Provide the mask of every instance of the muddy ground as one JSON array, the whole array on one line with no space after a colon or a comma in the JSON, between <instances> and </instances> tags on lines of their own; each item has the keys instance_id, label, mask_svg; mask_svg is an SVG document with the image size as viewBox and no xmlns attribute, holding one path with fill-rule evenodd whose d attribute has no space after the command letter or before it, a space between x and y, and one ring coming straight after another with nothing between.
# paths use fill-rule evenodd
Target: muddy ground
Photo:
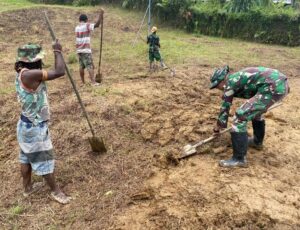
<instances>
[{"instance_id":1,"label":"muddy ground","mask_svg":"<svg viewBox=\"0 0 300 230\"><path fill-rule=\"evenodd\" d=\"M291 92L282 106L267 114L267 131L264 151L248 150L249 168L230 170L218 168L218 160L230 157L231 152L229 135L225 135L213 143L199 149L200 154L177 163L169 159L168 155L179 156L185 144L210 137L219 109L220 93L207 90L209 77L216 63L200 64L193 60L177 65L175 78L167 71L149 75L146 69L147 63L140 60L128 60L118 63L103 62L104 84L97 89L87 85L81 88L76 64L70 65L79 89L97 134L105 139L109 150L107 154L99 156L93 154L87 141L90 134L70 84L66 77L49 83L49 95L52 115L50 130L57 158L56 173L58 182L65 192L74 198L70 204L63 206L51 200L47 186L27 199L23 197L18 161L18 146L15 132L20 110L14 90L14 78L13 63L16 47L28 41L41 42L51 58L49 35L45 27L42 13L44 9L34 9L0 14L1 49L0 90L0 176L1 180L0 195L0 229L219 229L300 229L300 173L299 148L300 127L299 102L300 98L299 67L286 62L289 58L288 54L284 55L281 71L288 74L290 78ZM74 50L72 32L79 14L78 10L52 8L47 12L65 48L65 57ZM138 28L139 22L129 22L110 9L111 18L106 21L107 25L105 43L109 46L120 43L120 38L115 34L132 33ZM238 62L232 63L233 70L243 67ZM241 100L235 100L232 111L241 104ZM46 67L51 67L52 58L45 60ZM34 181L41 181L40 177L34 177ZM190 45L198 39L194 38ZM5 24L5 19L11 23Z\"/></svg>"}]
</instances>

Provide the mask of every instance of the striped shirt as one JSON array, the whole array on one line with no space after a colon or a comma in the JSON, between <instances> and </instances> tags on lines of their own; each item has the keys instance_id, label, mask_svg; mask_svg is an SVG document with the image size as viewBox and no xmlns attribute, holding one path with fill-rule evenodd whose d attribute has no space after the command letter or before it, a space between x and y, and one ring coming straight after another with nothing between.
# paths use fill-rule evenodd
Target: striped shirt
<instances>
[{"instance_id":1,"label":"striped shirt","mask_svg":"<svg viewBox=\"0 0 300 230\"><path fill-rule=\"evenodd\" d=\"M77 53L92 53L90 44L91 42L90 34L94 29L94 25L96 24L85 23L81 23L75 28L76 38L76 45Z\"/></svg>"}]
</instances>

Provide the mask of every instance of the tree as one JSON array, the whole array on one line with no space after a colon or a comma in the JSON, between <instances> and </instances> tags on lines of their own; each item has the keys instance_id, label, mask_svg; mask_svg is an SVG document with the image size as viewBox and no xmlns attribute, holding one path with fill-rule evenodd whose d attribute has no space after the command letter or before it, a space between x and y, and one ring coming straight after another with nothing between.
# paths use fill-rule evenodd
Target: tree
<instances>
[{"instance_id":1,"label":"tree","mask_svg":"<svg viewBox=\"0 0 300 230\"><path fill-rule=\"evenodd\" d=\"M246 12L250 10L252 8L256 6L266 7L271 5L272 4L272 0L231 0L225 7L228 12L233 13Z\"/></svg>"},{"instance_id":2,"label":"tree","mask_svg":"<svg viewBox=\"0 0 300 230\"><path fill-rule=\"evenodd\" d=\"M162 12L168 17L173 17L175 18L178 14L179 13L183 13L183 11L187 9L190 5L195 4L195 0L161 0L161 1L156 4L156 5L159 9Z\"/></svg>"}]
</instances>

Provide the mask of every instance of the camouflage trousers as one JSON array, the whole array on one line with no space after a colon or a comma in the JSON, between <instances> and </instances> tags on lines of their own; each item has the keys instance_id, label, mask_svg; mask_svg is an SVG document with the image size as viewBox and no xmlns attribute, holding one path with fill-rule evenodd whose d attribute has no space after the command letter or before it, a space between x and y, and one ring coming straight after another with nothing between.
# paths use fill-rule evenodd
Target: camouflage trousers
<instances>
[{"instance_id":1,"label":"camouflage trousers","mask_svg":"<svg viewBox=\"0 0 300 230\"><path fill-rule=\"evenodd\" d=\"M79 60L79 64L81 69L85 69L86 68L87 70L94 69L94 67L92 55L91 53L78 53Z\"/></svg>"},{"instance_id":2,"label":"camouflage trousers","mask_svg":"<svg viewBox=\"0 0 300 230\"><path fill-rule=\"evenodd\" d=\"M279 94L275 92L276 93L266 92L258 93L254 96L248 100L238 109L237 110L233 119L233 121L232 128L233 132L247 132L247 123L248 121L257 120L264 120L263 114L267 112L267 111L271 106L277 102L281 101L288 93L289 89L288 83L289 82L285 81L285 86L284 93Z\"/></svg>"}]
</instances>

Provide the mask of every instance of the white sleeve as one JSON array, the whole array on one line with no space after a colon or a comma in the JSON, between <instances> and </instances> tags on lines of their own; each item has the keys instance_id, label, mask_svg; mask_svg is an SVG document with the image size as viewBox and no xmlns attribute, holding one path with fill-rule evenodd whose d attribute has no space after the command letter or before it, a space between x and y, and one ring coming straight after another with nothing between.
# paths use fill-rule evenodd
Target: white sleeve
<instances>
[{"instance_id":1,"label":"white sleeve","mask_svg":"<svg viewBox=\"0 0 300 230\"><path fill-rule=\"evenodd\" d=\"M89 24L89 30L92 31L94 30L94 25L96 24L91 24L93 23Z\"/></svg>"}]
</instances>

